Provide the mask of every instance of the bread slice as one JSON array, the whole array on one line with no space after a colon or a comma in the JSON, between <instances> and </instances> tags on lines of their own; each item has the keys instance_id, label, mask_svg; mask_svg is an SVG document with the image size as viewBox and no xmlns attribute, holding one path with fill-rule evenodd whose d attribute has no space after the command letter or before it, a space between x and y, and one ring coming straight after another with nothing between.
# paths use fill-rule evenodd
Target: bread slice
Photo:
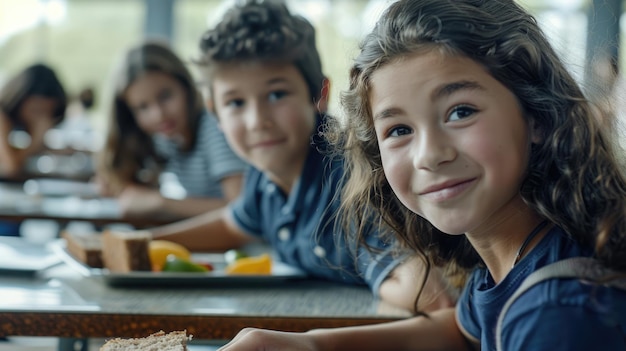
<instances>
[{"instance_id":1,"label":"bread slice","mask_svg":"<svg viewBox=\"0 0 626 351\"><path fill-rule=\"evenodd\" d=\"M151 239L151 235L147 232L139 231L128 232L110 231L104 231L102 235L103 243L103 262L105 267L112 273L127 273L133 271L151 271L151 262L149 256L149 243Z\"/></svg>"},{"instance_id":2,"label":"bread slice","mask_svg":"<svg viewBox=\"0 0 626 351\"><path fill-rule=\"evenodd\" d=\"M167 334L163 331L160 331L144 338L135 338L127 339L117 338L109 340L100 348L100 351L133 351L137 350L148 351L187 351L187 340L191 340L192 336L187 336L186 330L184 331L174 331Z\"/></svg>"},{"instance_id":3,"label":"bread slice","mask_svg":"<svg viewBox=\"0 0 626 351\"><path fill-rule=\"evenodd\" d=\"M102 238L100 234L94 233L76 233L65 231L63 231L60 236L65 239L67 251L77 260L93 268L103 268L102 249Z\"/></svg>"}]
</instances>

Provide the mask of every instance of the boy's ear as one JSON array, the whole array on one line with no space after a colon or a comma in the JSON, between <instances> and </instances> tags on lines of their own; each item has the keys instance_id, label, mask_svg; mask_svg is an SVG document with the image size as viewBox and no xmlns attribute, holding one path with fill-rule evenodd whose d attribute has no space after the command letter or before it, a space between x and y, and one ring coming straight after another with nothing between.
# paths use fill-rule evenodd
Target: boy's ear
<instances>
[{"instance_id":1,"label":"boy's ear","mask_svg":"<svg viewBox=\"0 0 626 351\"><path fill-rule=\"evenodd\" d=\"M319 101L316 102L316 105L319 113L326 113L328 109L329 98L330 94L330 88L331 84L329 79L327 78L323 79L322 87Z\"/></svg>"},{"instance_id":2,"label":"boy's ear","mask_svg":"<svg viewBox=\"0 0 626 351\"><path fill-rule=\"evenodd\" d=\"M205 99L205 105L208 111L209 111L214 114L215 114L215 107L213 99L210 97L209 97Z\"/></svg>"}]
</instances>

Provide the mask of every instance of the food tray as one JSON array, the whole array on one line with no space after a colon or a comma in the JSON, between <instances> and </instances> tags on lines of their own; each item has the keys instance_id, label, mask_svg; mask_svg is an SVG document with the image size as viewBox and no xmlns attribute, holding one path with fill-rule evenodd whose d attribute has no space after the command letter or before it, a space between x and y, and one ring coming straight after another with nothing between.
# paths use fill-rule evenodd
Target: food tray
<instances>
[{"instance_id":1,"label":"food tray","mask_svg":"<svg viewBox=\"0 0 626 351\"><path fill-rule=\"evenodd\" d=\"M271 283L280 283L290 280L306 278L306 274L301 270L273 259L271 275L230 275L223 272L226 265L223 254L192 253L192 261L210 263L214 266L214 270L209 272L156 272L140 271L125 273L111 273L106 269L92 268L75 259L67 250L65 240L61 239L50 244L51 249L67 264L86 277L94 277L102 280L112 286L166 286L170 287L183 286L212 286L221 287L225 285L243 285L248 286L252 284L265 285Z\"/></svg>"}]
</instances>

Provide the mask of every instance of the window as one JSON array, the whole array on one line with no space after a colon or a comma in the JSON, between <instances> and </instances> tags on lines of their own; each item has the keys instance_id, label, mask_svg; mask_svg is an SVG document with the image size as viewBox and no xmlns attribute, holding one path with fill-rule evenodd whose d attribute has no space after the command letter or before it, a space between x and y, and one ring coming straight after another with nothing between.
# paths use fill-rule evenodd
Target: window
<instances>
[{"instance_id":1,"label":"window","mask_svg":"<svg viewBox=\"0 0 626 351\"><path fill-rule=\"evenodd\" d=\"M112 67L122 51L144 38L146 0L0 0L0 84L25 66L36 61L43 61L55 67L70 94L78 94L84 87L93 87L96 92L96 103L93 114L97 126L104 124L105 102L109 89L108 82ZM309 19L317 29L318 46L325 72L331 80L330 113L340 113L339 93L348 87L348 70L357 51L360 38L369 31L378 17L391 0L286 0L291 10ZM588 0L520 0L521 4L535 14L542 27L577 78L582 79L584 64ZM172 46L183 59L190 60L197 56L199 38L205 30L216 22L233 0L174 0Z\"/></svg>"}]
</instances>

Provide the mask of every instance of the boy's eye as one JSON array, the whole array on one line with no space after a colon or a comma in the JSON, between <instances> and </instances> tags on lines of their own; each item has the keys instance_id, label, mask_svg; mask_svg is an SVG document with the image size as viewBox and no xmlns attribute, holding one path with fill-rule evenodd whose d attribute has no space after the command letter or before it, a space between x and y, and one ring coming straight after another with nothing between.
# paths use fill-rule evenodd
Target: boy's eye
<instances>
[{"instance_id":1,"label":"boy's eye","mask_svg":"<svg viewBox=\"0 0 626 351\"><path fill-rule=\"evenodd\" d=\"M412 133L412 131L409 127L403 126L398 126L390 129L387 133L387 137L397 137L410 134Z\"/></svg>"},{"instance_id":2,"label":"boy's eye","mask_svg":"<svg viewBox=\"0 0 626 351\"><path fill-rule=\"evenodd\" d=\"M473 114L477 111L477 110L468 106L455 106L448 117L448 121L456 121L464 119L471 116Z\"/></svg>"},{"instance_id":3,"label":"boy's eye","mask_svg":"<svg viewBox=\"0 0 626 351\"><path fill-rule=\"evenodd\" d=\"M268 98L270 102L273 102L278 100L282 98L287 95L287 93L286 91L278 90L279 91L274 91L269 94Z\"/></svg>"}]
</instances>

